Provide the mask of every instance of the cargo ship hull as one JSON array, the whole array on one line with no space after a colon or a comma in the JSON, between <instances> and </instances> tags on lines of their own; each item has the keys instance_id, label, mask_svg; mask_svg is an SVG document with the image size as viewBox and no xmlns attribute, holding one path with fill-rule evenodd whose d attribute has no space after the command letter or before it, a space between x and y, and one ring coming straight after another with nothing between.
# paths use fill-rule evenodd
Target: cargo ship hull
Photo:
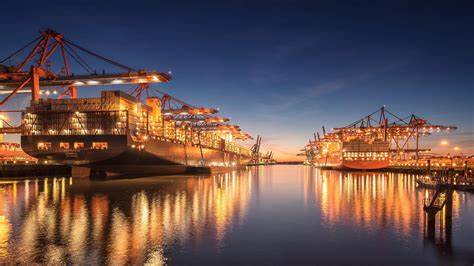
<instances>
[{"instance_id":1,"label":"cargo ship hull","mask_svg":"<svg viewBox=\"0 0 474 266\"><path fill-rule=\"evenodd\" d=\"M388 167L390 162L389 153L389 143L385 141L374 141L370 143L362 140L355 139L350 141L343 141L321 142L318 148L318 154L315 156L313 161L316 166L327 167L338 169L365 170L371 170L384 168Z\"/></svg>"},{"instance_id":2,"label":"cargo ship hull","mask_svg":"<svg viewBox=\"0 0 474 266\"><path fill-rule=\"evenodd\" d=\"M367 160L363 161L345 161L341 164L343 168L361 170L372 170L385 168L389 166L389 161L387 160L382 161L374 160Z\"/></svg>"},{"instance_id":3,"label":"cargo ship hull","mask_svg":"<svg viewBox=\"0 0 474 266\"><path fill-rule=\"evenodd\" d=\"M344 161L337 158L325 159L327 158L315 158L314 163L316 166L327 167L335 169L346 170L372 170L385 168L389 166L389 160L360 160Z\"/></svg>"},{"instance_id":4,"label":"cargo ship hull","mask_svg":"<svg viewBox=\"0 0 474 266\"><path fill-rule=\"evenodd\" d=\"M134 175L163 175L195 173L209 173L213 170L236 168L244 166L251 160L250 156L214 149L181 143L177 141L152 138L145 143L140 144L132 142L130 137L126 135L103 135L45 136L21 136L22 147L26 153L45 163L87 167L93 172L98 173ZM75 144L80 142L83 147L92 147L94 143L107 143L107 149L98 149L88 148L74 149ZM38 143L48 143L48 149L38 149ZM70 149L63 148L66 142Z\"/></svg>"}]
</instances>

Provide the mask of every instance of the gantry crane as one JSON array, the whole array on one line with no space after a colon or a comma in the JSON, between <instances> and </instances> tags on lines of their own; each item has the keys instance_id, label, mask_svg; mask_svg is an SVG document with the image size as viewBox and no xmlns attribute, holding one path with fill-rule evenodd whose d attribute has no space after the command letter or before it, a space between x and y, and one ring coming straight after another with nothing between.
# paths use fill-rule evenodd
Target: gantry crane
<instances>
[{"instance_id":1,"label":"gantry crane","mask_svg":"<svg viewBox=\"0 0 474 266\"><path fill-rule=\"evenodd\" d=\"M256 143L250 148L251 154L251 159L250 163L255 165L262 164L267 164L274 163L276 162L273 157L274 155L273 151L268 151L264 154L260 152L262 137L258 134L256 141Z\"/></svg>"},{"instance_id":2,"label":"gantry crane","mask_svg":"<svg viewBox=\"0 0 474 266\"><path fill-rule=\"evenodd\" d=\"M252 137L247 133L241 131L240 126L226 123L231 119L214 116L219 110L215 108L211 108L197 107L161 91L155 88L149 89L146 92L148 97L152 94L156 94L161 101L162 113L164 119L176 122L179 125L185 125L196 129L200 132L210 132L210 131L230 134L234 139L245 140L252 139ZM134 91L135 95L140 95L143 93L139 91Z\"/></svg>"},{"instance_id":3,"label":"gantry crane","mask_svg":"<svg viewBox=\"0 0 474 266\"><path fill-rule=\"evenodd\" d=\"M9 93L0 103L0 107L12 98L15 94L23 92L31 92L32 100L38 100L40 97L41 87L59 87L65 89L58 97L68 96L72 98L77 98L77 87L86 86L133 84L144 84L162 82L168 82L171 78L170 73L162 73L154 71L136 70L111 60L80 46L65 38L62 34L48 28L47 30L41 31L39 36L19 49L0 61L0 92ZM123 71L116 73L105 73L105 70L100 74L85 61L81 55L82 52ZM60 73L54 73L51 69L51 63L49 60L58 49L60 51L62 66ZM70 65L71 59L88 74L75 75L71 72ZM31 46L34 46L19 63L12 63L12 61L19 57ZM29 87L32 90L24 90ZM10 65L6 65L9 61Z\"/></svg>"},{"instance_id":4,"label":"gantry crane","mask_svg":"<svg viewBox=\"0 0 474 266\"><path fill-rule=\"evenodd\" d=\"M251 159L251 163L256 164L260 163L260 153L261 141L261 137L262 136L258 135L256 141L256 142L251 148L251 153L252 157Z\"/></svg>"},{"instance_id":5,"label":"gantry crane","mask_svg":"<svg viewBox=\"0 0 474 266\"><path fill-rule=\"evenodd\" d=\"M58 98L68 97L77 98L77 88L85 86L136 84L141 88L146 87L151 83L168 82L171 78L170 74L153 71L137 70L111 60L78 45L52 29L48 29L40 32L40 35L0 61L0 94L7 95L0 102L0 108L18 93L30 93L33 101L39 100L44 88L59 87L62 91L58 94ZM120 70L122 72L111 73L99 72L83 59L84 54L94 58L99 61ZM58 73L51 70L51 58L59 51L60 56L55 59L60 62L61 69ZM19 133L20 127L11 126L0 128L0 133ZM86 72L86 74L75 75L70 67L71 62ZM11 111L1 109L0 113L11 112L20 112L23 110Z\"/></svg>"},{"instance_id":6,"label":"gantry crane","mask_svg":"<svg viewBox=\"0 0 474 266\"><path fill-rule=\"evenodd\" d=\"M262 163L266 164L270 164L274 162L273 155L273 151L267 151L267 153L261 157Z\"/></svg>"}]
</instances>

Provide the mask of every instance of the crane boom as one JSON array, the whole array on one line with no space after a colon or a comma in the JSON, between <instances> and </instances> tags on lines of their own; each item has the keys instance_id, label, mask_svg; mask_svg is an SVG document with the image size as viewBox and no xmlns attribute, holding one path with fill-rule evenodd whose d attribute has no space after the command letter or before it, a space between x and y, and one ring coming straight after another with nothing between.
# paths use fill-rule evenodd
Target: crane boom
<instances>
[{"instance_id":1,"label":"crane boom","mask_svg":"<svg viewBox=\"0 0 474 266\"><path fill-rule=\"evenodd\" d=\"M172 79L169 74L152 71L149 72L141 71L134 73L116 73L100 75L82 75L67 77L66 76L54 78L43 77L39 79L39 83L40 87L61 87L74 86L78 87L83 86L112 85L147 83L154 83L167 82ZM10 92L21 84L24 80L11 80L8 79L4 80L0 80L0 92ZM31 87L31 83L28 83L24 88Z\"/></svg>"},{"instance_id":2,"label":"crane boom","mask_svg":"<svg viewBox=\"0 0 474 266\"><path fill-rule=\"evenodd\" d=\"M62 34L50 29L40 32L40 36L2 60L0 60L0 94L8 94L0 103L0 107L10 100L15 94L28 92L27 88L29 88L32 96L32 100L38 100L40 97L40 88L45 87L59 87L67 89L57 98L68 96L72 98L77 98L77 87L84 86L110 85L129 84L143 84L164 82L168 82L171 78L170 74L153 71L136 70L102 56L78 45L64 38ZM99 75L75 50L76 49L110 66L120 69L123 73L116 73ZM63 66L61 73L53 73L50 69L50 60L55 51L60 51L60 55ZM7 61L15 57L19 57L21 52L26 50L29 46L34 44L34 46L23 60L19 63L15 65L4 65ZM68 62L68 57L73 60L87 72L87 74L79 75L73 75ZM140 92L148 86L140 86Z\"/></svg>"}]
</instances>

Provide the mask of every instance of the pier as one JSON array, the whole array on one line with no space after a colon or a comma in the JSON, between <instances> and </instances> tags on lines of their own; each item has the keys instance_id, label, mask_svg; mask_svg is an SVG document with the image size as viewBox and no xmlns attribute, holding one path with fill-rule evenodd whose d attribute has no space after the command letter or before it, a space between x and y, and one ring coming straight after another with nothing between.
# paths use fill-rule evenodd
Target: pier
<instances>
[{"instance_id":1,"label":"pier","mask_svg":"<svg viewBox=\"0 0 474 266\"><path fill-rule=\"evenodd\" d=\"M424 218L423 222L424 226L423 233L424 237L428 243L432 243L439 246L440 249L444 252L452 253L452 230L453 202L453 188L448 186L441 186L436 189L434 194L423 199L423 204ZM436 235L436 224L438 223L439 232Z\"/></svg>"}]
</instances>

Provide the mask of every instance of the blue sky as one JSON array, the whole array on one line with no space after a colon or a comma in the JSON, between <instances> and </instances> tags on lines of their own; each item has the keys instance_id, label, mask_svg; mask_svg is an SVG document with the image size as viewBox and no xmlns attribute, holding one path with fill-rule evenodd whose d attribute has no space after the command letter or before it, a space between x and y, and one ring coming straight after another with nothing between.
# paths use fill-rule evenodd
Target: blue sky
<instances>
[{"instance_id":1,"label":"blue sky","mask_svg":"<svg viewBox=\"0 0 474 266\"><path fill-rule=\"evenodd\" d=\"M328 128L345 125L385 105L394 112L403 115L416 114L438 124L458 125L457 133L435 137L430 141L436 151L438 138L448 138L453 145L462 145L463 152L474 153L474 112L472 104L474 99L474 5L471 1L339 1L267 1L115 1L64 1L4 3L2 20L12 26L3 28L1 36L0 59L36 36L40 29L51 27L78 44L131 67L173 72L173 81L159 88L193 104L220 108L222 116L232 117L232 121L254 136L263 134L265 147L276 151L280 158L291 158L323 124ZM80 96L98 95L99 88L85 88L80 91ZM24 96L18 96L10 105L25 104Z\"/></svg>"}]
</instances>

